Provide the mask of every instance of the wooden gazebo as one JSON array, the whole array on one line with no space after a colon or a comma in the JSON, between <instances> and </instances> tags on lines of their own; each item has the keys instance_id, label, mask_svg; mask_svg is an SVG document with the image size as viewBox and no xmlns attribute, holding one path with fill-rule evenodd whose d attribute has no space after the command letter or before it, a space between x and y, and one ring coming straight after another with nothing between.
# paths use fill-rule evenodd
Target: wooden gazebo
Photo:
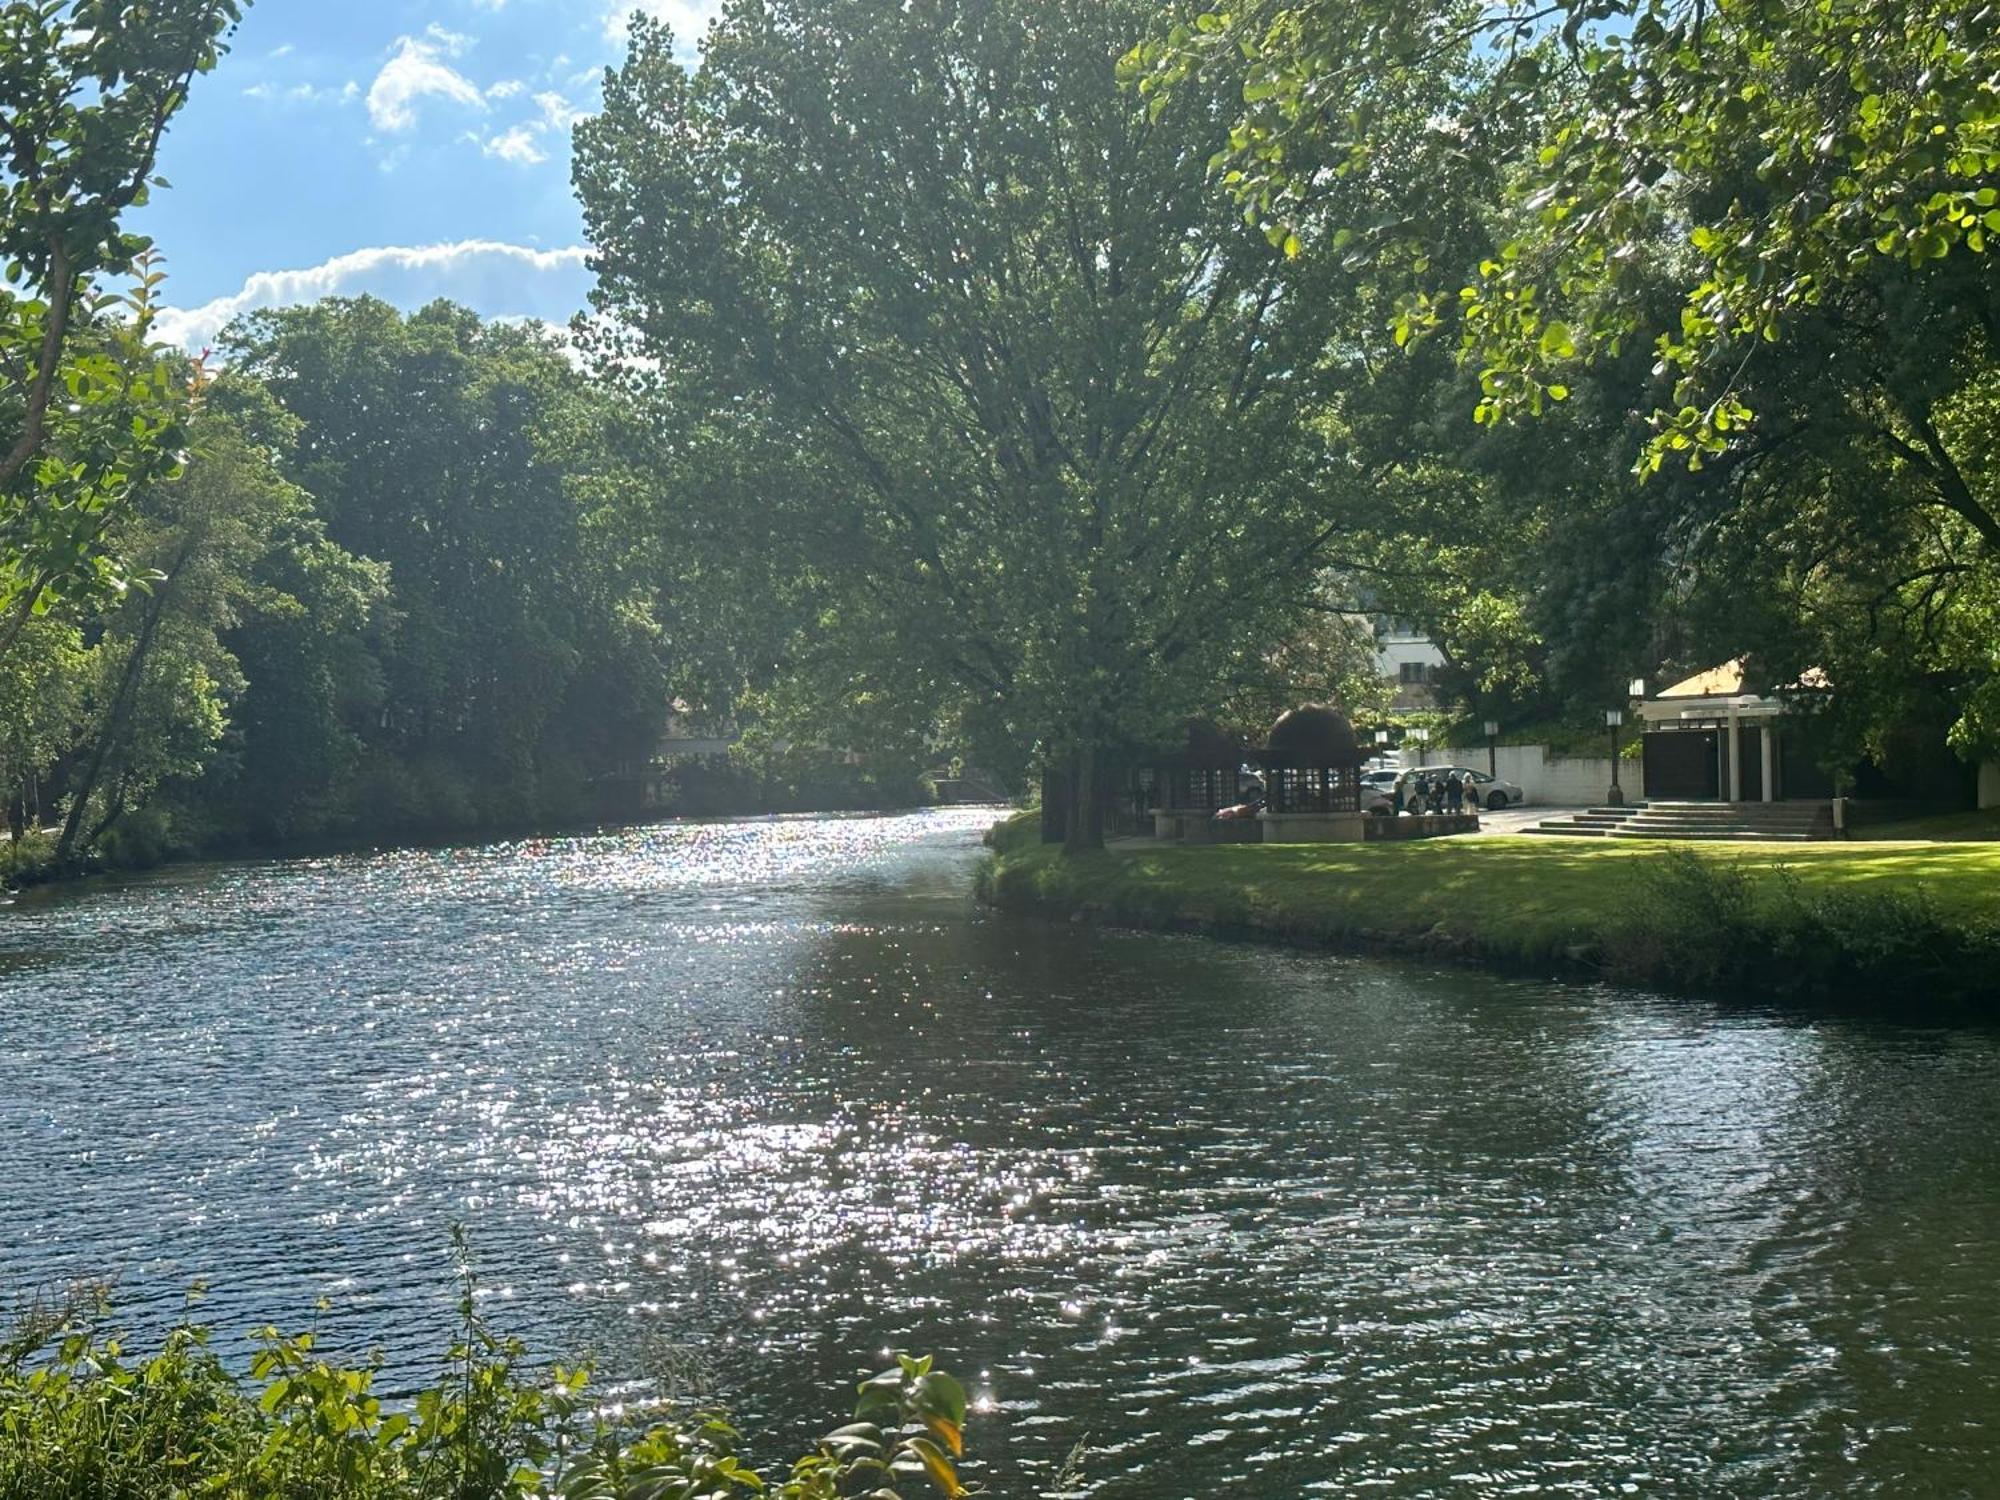
<instances>
[{"instance_id":1,"label":"wooden gazebo","mask_svg":"<svg viewBox=\"0 0 2000 1500\"><path fill-rule=\"evenodd\" d=\"M1366 756L1345 713L1330 705L1307 705L1283 713L1271 729L1268 744L1260 757L1265 766L1266 804L1262 819L1266 841L1339 841L1363 839L1366 820L1360 805L1360 769Z\"/></svg>"},{"instance_id":2,"label":"wooden gazebo","mask_svg":"<svg viewBox=\"0 0 2000 1500\"><path fill-rule=\"evenodd\" d=\"M1151 778L1155 832L1158 836L1206 839L1214 813L1239 801L1246 747L1241 737L1224 731L1210 720L1188 719L1180 748L1156 757Z\"/></svg>"}]
</instances>

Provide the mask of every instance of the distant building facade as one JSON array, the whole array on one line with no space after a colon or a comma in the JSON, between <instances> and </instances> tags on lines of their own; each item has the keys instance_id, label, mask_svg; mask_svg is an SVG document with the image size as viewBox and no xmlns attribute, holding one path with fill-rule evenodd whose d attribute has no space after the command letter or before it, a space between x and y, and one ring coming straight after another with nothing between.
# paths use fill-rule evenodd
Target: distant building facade
<instances>
[{"instance_id":1,"label":"distant building facade","mask_svg":"<svg viewBox=\"0 0 2000 1500\"><path fill-rule=\"evenodd\" d=\"M1378 672L1393 689L1393 708L1400 710L1426 710L1436 707L1435 685L1444 661L1443 653L1414 622L1389 616L1376 616L1374 620Z\"/></svg>"}]
</instances>

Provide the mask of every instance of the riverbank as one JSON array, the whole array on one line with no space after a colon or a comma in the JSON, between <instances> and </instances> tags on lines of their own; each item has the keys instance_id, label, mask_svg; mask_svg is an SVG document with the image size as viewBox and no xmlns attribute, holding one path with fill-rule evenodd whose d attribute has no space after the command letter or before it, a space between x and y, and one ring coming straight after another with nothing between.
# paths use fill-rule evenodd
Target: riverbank
<instances>
[{"instance_id":1,"label":"riverbank","mask_svg":"<svg viewBox=\"0 0 2000 1500\"><path fill-rule=\"evenodd\" d=\"M1519 836L1397 844L1175 846L1073 857L1039 843L1032 822L1014 818L988 836L994 853L978 877L981 896L997 906L1144 928L1205 933L1351 951L1416 955L1529 972L1594 977L1680 990L1733 990L1911 1006L1993 1007L2000 998L2000 845L1891 843L1762 846L1583 841Z\"/></svg>"}]
</instances>

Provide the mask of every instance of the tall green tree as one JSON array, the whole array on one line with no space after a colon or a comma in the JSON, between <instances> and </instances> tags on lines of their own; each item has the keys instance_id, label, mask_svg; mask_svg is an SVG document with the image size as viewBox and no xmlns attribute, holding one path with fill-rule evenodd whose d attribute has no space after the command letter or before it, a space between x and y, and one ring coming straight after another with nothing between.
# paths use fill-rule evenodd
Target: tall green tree
<instances>
[{"instance_id":1,"label":"tall green tree","mask_svg":"<svg viewBox=\"0 0 2000 1500\"><path fill-rule=\"evenodd\" d=\"M123 211L146 200L162 135L196 75L215 66L223 34L240 16L242 0L29 0L0 8L0 345L0 659L6 656L29 620L70 589L120 581L120 567L103 543L108 511L135 487L170 466L185 394L173 388L171 369L147 353L144 335L159 274L144 258L148 242L120 228ZM139 267L140 280L129 298L105 291L101 282Z\"/></svg>"},{"instance_id":2,"label":"tall green tree","mask_svg":"<svg viewBox=\"0 0 2000 1500\"><path fill-rule=\"evenodd\" d=\"M298 425L282 461L289 477L313 496L331 543L389 569L388 625L374 651L380 681L348 722L362 747L361 823L383 830L524 823L585 811L589 778L650 754L668 705L658 580L642 564L651 483L619 446L620 401L594 389L542 333L486 322L443 302L407 316L367 298L254 314L226 335L233 371L262 384Z\"/></svg>"},{"instance_id":3,"label":"tall green tree","mask_svg":"<svg viewBox=\"0 0 2000 1500\"><path fill-rule=\"evenodd\" d=\"M1116 80L1115 60L1158 13L1138 0L1061 7L1021 0L929 0L890 8L860 0L754 0L728 9L690 73L664 26L636 22L626 65L607 79L604 112L577 129L575 178L594 245L605 363L674 425L690 480L727 545L793 590L793 667L824 675L823 641L865 672L845 696L880 698L890 722L936 715L1041 748L1089 805L1103 754L1216 705L1234 663L1287 635L1366 480L1343 445L1339 394L1368 379L1359 344L1340 344L1359 319L1356 284L1336 264L1297 261L1241 232L1235 210L1211 190L1205 165L1236 106L1233 92L1183 91L1149 117ZM1352 213L1399 212L1414 184L1391 171L1340 185ZM1391 101L1403 118L1431 107L1418 88Z\"/></svg>"},{"instance_id":4,"label":"tall green tree","mask_svg":"<svg viewBox=\"0 0 2000 1500\"><path fill-rule=\"evenodd\" d=\"M69 803L57 844L57 862L66 865L97 843L164 783L193 780L206 768L225 731L228 703L242 691L242 672L222 637L251 603L253 566L271 549L273 534L302 501L276 472L270 457L225 410L195 416L188 461L176 475L149 484L119 518L113 541L145 571L145 585L133 589L100 619L84 685L87 719L64 787Z\"/></svg>"}]
</instances>

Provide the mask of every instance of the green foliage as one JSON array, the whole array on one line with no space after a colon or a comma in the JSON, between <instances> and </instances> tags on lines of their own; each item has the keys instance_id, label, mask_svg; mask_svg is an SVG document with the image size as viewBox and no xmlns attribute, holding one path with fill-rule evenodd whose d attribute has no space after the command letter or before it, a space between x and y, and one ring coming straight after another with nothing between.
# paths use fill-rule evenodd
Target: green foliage
<instances>
[{"instance_id":1,"label":"green foliage","mask_svg":"<svg viewBox=\"0 0 2000 1500\"><path fill-rule=\"evenodd\" d=\"M145 201L161 136L195 76L216 64L220 37L240 16L240 0L37 0L5 7L0 31L0 285L0 658L9 653L26 621L71 590L121 585L124 567L102 534L111 512L135 488L169 469L187 394L185 379L147 349L145 335L161 275L146 257L147 242L120 229L122 212ZM104 293L95 280L137 268L139 282L129 299Z\"/></svg>"},{"instance_id":2,"label":"green foliage","mask_svg":"<svg viewBox=\"0 0 2000 1500\"><path fill-rule=\"evenodd\" d=\"M1701 989L1753 989L1779 993L1840 994L1859 998L1911 993L1944 999L1977 993L2000 956L2000 929L1990 919L1969 921L1941 911L1926 884L1831 886L1811 878L1809 869L1788 864L1757 872L1744 864L1704 857L1686 849L1666 849L1642 869L1643 899L1607 945L1612 966L1649 982Z\"/></svg>"},{"instance_id":3,"label":"green foliage","mask_svg":"<svg viewBox=\"0 0 2000 1500\"><path fill-rule=\"evenodd\" d=\"M1819 666L1838 687L1851 746L1881 737L1918 697L1943 691L1960 705L1952 740L1968 758L2000 751L1991 602L2000 530L1993 392L2000 387L2000 313L1988 242L2000 227L2000 36L1983 6L1940 0L1887 8L1852 0L1790 7L1749 0L1560 0L1556 5L1410 7L1379 0L1256 0L1142 42L1125 71L1155 106L1219 73L1237 80L1240 105L1216 161L1220 184L1273 239L1365 267L1396 343L1417 352L1453 332L1463 369L1455 400L1491 432L1524 415L1567 457L1597 457L1597 475L1558 463L1546 479L1513 465L1497 470L1545 554L1478 562L1471 585L1525 605L1558 691L1580 694L1667 659L1697 666L1757 650L1780 676ZM1445 169L1478 176L1490 247L1469 260L1438 255L1422 222L1346 215L1326 184L1375 170L1395 143L1366 94L1436 70L1450 75L1453 101L1417 144ZM1650 499L1613 478L1636 455ZM1415 612L1447 633L1462 606Z\"/></svg>"},{"instance_id":4,"label":"green foliage","mask_svg":"<svg viewBox=\"0 0 2000 1500\"><path fill-rule=\"evenodd\" d=\"M547 339L440 302L408 317L367 298L252 315L227 335L236 377L261 385L295 432L278 459L288 478L311 496L327 546L294 548L285 565L298 614L269 618L241 643L263 683L246 706L244 753L265 775L303 753L348 798L274 787L264 830L279 835L333 823L389 832L534 823L586 813L589 778L650 755L671 697L664 652L673 568L658 552L650 514L657 492L612 393L592 389Z\"/></svg>"},{"instance_id":5,"label":"green foliage","mask_svg":"<svg viewBox=\"0 0 2000 1500\"><path fill-rule=\"evenodd\" d=\"M0 1347L0 1500L158 1500L169 1495L238 1500L687 1500L758 1494L801 1500L967 1493L956 1476L967 1403L959 1383L924 1359L909 1359L861 1384L851 1423L835 1430L784 1474L766 1477L740 1457L741 1435L717 1416L668 1414L652 1425L630 1425L588 1405L586 1369L531 1365L520 1341L494 1333L475 1308L469 1281L460 1305L461 1329L435 1381L406 1402L386 1403L372 1392L378 1365L344 1366L327 1360L313 1332L288 1336L266 1327L245 1379L225 1367L202 1326L179 1326L151 1354L137 1355L102 1322L102 1308L32 1309Z\"/></svg>"},{"instance_id":6,"label":"green foliage","mask_svg":"<svg viewBox=\"0 0 2000 1500\"><path fill-rule=\"evenodd\" d=\"M1370 382L1372 364L1341 337L1356 324L1357 284L1336 265L1303 265L1239 235L1232 208L1209 191L1204 163L1228 93L1187 93L1149 119L1118 86L1110 60L1156 13L1148 3L1056 7L1024 0L936 11L827 0L783 0L727 11L690 74L662 26L637 24L626 65L607 81L605 110L578 129L576 179L597 256L601 360L671 428L692 483L690 528L710 587L762 604L763 680L815 703L872 704L880 738L947 741L987 767L1011 770L1029 746L1086 774L1098 749L1160 735L1190 711L1213 712L1240 672L1296 630L1332 544L1365 488L1346 451L1337 398ZM1382 213L1432 187L1391 170L1341 187L1354 214ZM1411 90L1396 118L1420 117L1430 102Z\"/></svg>"}]
</instances>

